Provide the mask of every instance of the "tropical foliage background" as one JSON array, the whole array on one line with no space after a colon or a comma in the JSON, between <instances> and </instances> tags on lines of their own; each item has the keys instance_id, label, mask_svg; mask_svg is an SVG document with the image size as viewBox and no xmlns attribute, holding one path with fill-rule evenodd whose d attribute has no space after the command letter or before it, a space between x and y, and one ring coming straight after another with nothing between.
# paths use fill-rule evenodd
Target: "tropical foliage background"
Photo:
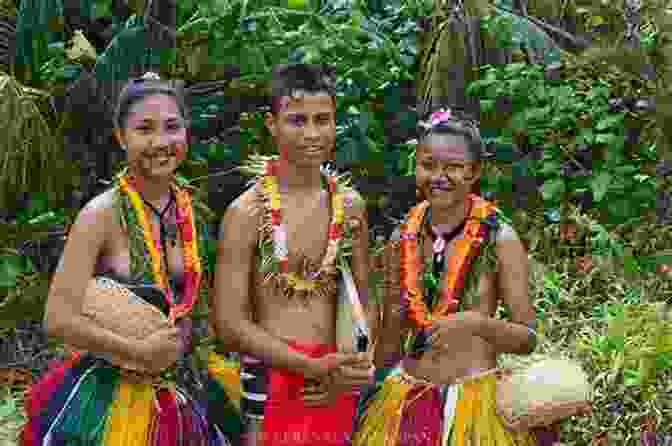
<instances>
[{"instance_id":1,"label":"tropical foliage background","mask_svg":"<svg viewBox=\"0 0 672 446\"><path fill-rule=\"evenodd\" d=\"M273 151L262 125L270 67L285 62L329 62L337 67L339 79L337 168L352 171L355 183L368 200L373 255L415 197L413 173L417 115L440 103L466 108L480 119L490 154L480 192L496 201L512 217L529 250L532 269L530 288L542 327L543 342L539 352L568 356L580 362L594 383L593 414L563 424L562 444L658 444L671 436L672 342L667 306L671 296L672 216L669 110L672 18L664 1L538 0L305 0L194 0L159 2L136 0L0 0L0 175L0 394L0 445L12 445L22 415L22 394L26 384L60 354L59 345L45 338L39 328L49 278L54 269L70 222L84 202L101 191L124 160L111 137L111 106L124 80L151 70L180 80L192 109L191 159L180 174L192 182L210 207L214 223L242 187L245 179L231 170L251 153ZM536 358L506 357L501 363L519 365ZM215 240L211 237L207 254L212 267Z\"/></svg>"}]
</instances>

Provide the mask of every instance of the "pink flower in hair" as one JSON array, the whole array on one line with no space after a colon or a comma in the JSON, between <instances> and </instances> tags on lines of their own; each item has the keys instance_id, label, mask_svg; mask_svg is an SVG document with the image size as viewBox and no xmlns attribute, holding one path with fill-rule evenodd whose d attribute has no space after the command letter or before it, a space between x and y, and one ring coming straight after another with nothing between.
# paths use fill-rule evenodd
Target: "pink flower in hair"
<instances>
[{"instance_id":1,"label":"pink flower in hair","mask_svg":"<svg viewBox=\"0 0 672 446\"><path fill-rule=\"evenodd\" d=\"M430 119L431 126L434 127L438 125L451 119L451 111L448 109L441 109L431 114Z\"/></svg>"}]
</instances>

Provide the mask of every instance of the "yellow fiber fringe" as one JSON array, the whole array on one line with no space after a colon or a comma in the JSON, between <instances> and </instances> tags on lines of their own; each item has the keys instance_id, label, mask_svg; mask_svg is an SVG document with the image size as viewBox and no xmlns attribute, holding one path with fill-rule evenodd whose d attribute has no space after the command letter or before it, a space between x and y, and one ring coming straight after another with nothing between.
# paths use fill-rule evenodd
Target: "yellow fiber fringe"
<instances>
[{"instance_id":1,"label":"yellow fiber fringe","mask_svg":"<svg viewBox=\"0 0 672 446\"><path fill-rule=\"evenodd\" d=\"M214 379L224 387L228 397L240 412L240 403L242 392L242 386L240 378L240 364L236 361L228 360L214 352L210 352L208 359L208 369Z\"/></svg>"},{"instance_id":2,"label":"yellow fiber fringe","mask_svg":"<svg viewBox=\"0 0 672 446\"><path fill-rule=\"evenodd\" d=\"M404 401L414 385L402 381L395 376L387 379L369 404L365 413L362 417L360 428L353 436L353 446L394 446L397 441Z\"/></svg>"},{"instance_id":3,"label":"yellow fiber fringe","mask_svg":"<svg viewBox=\"0 0 672 446\"><path fill-rule=\"evenodd\" d=\"M111 405L103 445L108 446L141 446L149 444L149 433L152 422L154 406L155 390L151 384L144 384L128 382L122 378L118 386L116 398Z\"/></svg>"},{"instance_id":4,"label":"yellow fiber fringe","mask_svg":"<svg viewBox=\"0 0 672 446\"><path fill-rule=\"evenodd\" d=\"M444 444L448 446L536 446L536 438L532 432L515 433L506 429L496 411L495 401L497 376L493 374L473 378L461 382L450 436ZM370 402L353 437L353 446L396 446L399 441L399 430L406 399L414 385L397 376L389 376Z\"/></svg>"},{"instance_id":5,"label":"yellow fiber fringe","mask_svg":"<svg viewBox=\"0 0 672 446\"><path fill-rule=\"evenodd\" d=\"M514 433L505 428L500 418L496 413L495 399L497 378L493 373L476 379L464 381L461 385L460 394L457 404L451 437L448 443L451 446L465 446L469 445L492 446L536 446L536 440L533 433Z\"/></svg>"}]
</instances>

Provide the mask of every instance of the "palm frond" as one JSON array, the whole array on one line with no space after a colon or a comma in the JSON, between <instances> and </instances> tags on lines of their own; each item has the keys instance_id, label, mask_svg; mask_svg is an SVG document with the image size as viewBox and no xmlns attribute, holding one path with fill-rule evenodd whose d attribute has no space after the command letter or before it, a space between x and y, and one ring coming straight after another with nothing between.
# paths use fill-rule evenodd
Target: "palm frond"
<instances>
[{"instance_id":1,"label":"palm frond","mask_svg":"<svg viewBox=\"0 0 672 446\"><path fill-rule=\"evenodd\" d=\"M57 202L63 199L67 188L75 184L78 177L74 163L68 161L63 152L63 136L59 134L59 129L52 131L37 103L46 93L22 85L11 76L0 72L0 112L4 117L0 126L3 137L0 141L0 207L10 207L17 194L42 192L47 193L50 201Z\"/></svg>"}]
</instances>

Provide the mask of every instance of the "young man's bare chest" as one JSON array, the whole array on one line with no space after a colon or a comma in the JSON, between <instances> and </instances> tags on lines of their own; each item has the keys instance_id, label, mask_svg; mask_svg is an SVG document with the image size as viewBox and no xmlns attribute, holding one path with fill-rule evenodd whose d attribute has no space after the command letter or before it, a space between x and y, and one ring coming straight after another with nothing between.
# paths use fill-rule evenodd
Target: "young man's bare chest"
<instances>
[{"instance_id":1,"label":"young man's bare chest","mask_svg":"<svg viewBox=\"0 0 672 446\"><path fill-rule=\"evenodd\" d=\"M332 213L327 193L323 192L309 196L287 196L283 208L283 217L287 226L287 243L289 255L290 269L295 271L301 268L301 263L306 259L312 264L320 264L325 253L327 245L329 224L332 217Z\"/></svg>"},{"instance_id":2,"label":"young man's bare chest","mask_svg":"<svg viewBox=\"0 0 672 446\"><path fill-rule=\"evenodd\" d=\"M281 338L326 343L333 342L335 326L335 292L325 296L313 295L307 300L301 299L300 292L291 299L284 296L282 290L265 280L265 274L258 269L254 273L253 304L254 319L263 327ZM318 270L325 254L328 240L328 229L332 215L325 192L311 196L282 196L282 221L286 224L289 271L302 275L307 271L313 272Z\"/></svg>"}]
</instances>

